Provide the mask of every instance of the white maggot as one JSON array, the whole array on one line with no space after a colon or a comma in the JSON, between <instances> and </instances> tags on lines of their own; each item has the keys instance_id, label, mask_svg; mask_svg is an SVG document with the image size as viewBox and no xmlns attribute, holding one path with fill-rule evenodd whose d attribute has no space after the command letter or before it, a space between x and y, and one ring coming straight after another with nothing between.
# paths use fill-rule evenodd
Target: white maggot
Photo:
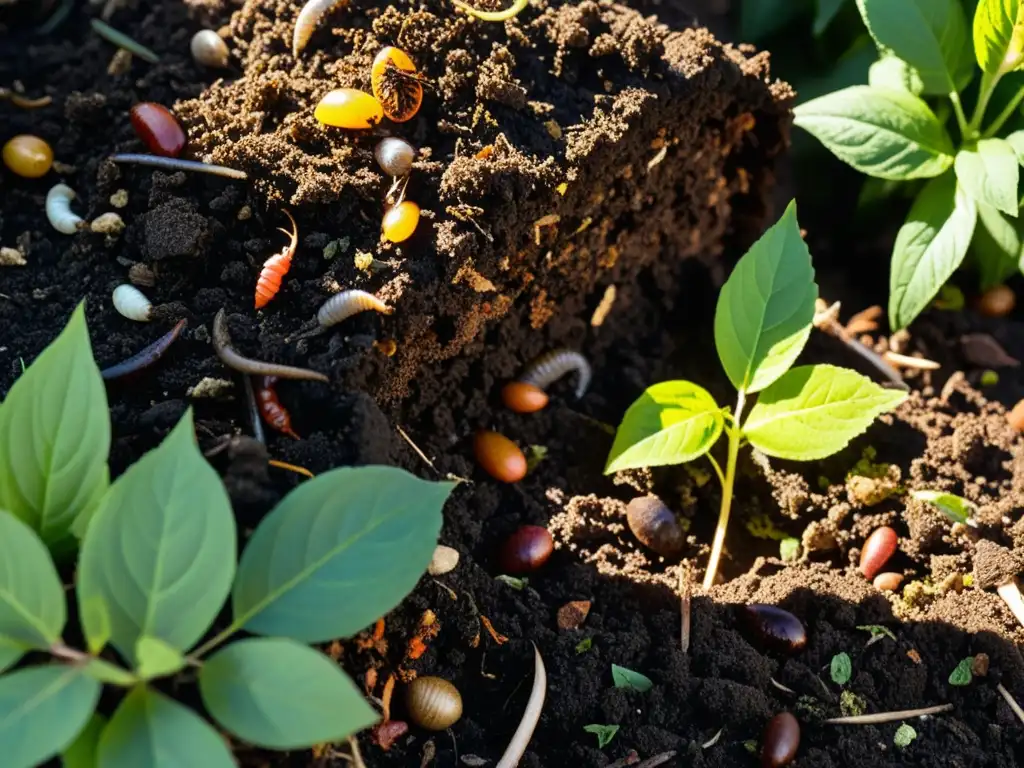
<instances>
[{"instance_id":1,"label":"white maggot","mask_svg":"<svg viewBox=\"0 0 1024 768\"><path fill-rule=\"evenodd\" d=\"M115 308L123 317L139 322L148 322L151 318L152 303L140 290L130 284L123 284L116 287L112 295L112 301Z\"/></svg>"},{"instance_id":2,"label":"white maggot","mask_svg":"<svg viewBox=\"0 0 1024 768\"><path fill-rule=\"evenodd\" d=\"M57 184L49 190L46 197L45 208L47 218L50 224L59 232L70 235L76 233L84 221L81 217L71 211L70 204L77 194L65 184Z\"/></svg>"},{"instance_id":3,"label":"white maggot","mask_svg":"<svg viewBox=\"0 0 1024 768\"><path fill-rule=\"evenodd\" d=\"M354 315L365 311L372 310L385 314L391 314L393 310L374 295L358 289L343 290L329 299L319 309L317 317L318 322L321 327L327 327L337 324Z\"/></svg>"}]
</instances>

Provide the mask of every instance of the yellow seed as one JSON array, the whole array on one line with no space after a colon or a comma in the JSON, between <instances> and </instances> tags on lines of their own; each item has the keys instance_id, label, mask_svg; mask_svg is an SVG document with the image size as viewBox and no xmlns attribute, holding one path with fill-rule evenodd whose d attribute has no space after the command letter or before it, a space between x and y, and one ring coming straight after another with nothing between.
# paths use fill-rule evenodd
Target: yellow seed
<instances>
[{"instance_id":1,"label":"yellow seed","mask_svg":"<svg viewBox=\"0 0 1024 768\"><path fill-rule=\"evenodd\" d=\"M386 239L396 243L402 242L410 237L416 229L420 216L420 208L415 202L405 201L391 208L384 216L382 227L383 235Z\"/></svg>"},{"instance_id":2,"label":"yellow seed","mask_svg":"<svg viewBox=\"0 0 1024 768\"><path fill-rule=\"evenodd\" d=\"M27 178L38 178L44 176L51 168L53 161L53 152L50 146L41 138L31 135L24 134L13 137L3 146L2 155L4 164L12 171L18 175Z\"/></svg>"},{"instance_id":3,"label":"yellow seed","mask_svg":"<svg viewBox=\"0 0 1024 768\"><path fill-rule=\"evenodd\" d=\"M382 105L371 95L356 89L346 88L331 91L321 100L315 109L314 116L320 122L330 126L351 129L369 129L384 119Z\"/></svg>"}]
</instances>

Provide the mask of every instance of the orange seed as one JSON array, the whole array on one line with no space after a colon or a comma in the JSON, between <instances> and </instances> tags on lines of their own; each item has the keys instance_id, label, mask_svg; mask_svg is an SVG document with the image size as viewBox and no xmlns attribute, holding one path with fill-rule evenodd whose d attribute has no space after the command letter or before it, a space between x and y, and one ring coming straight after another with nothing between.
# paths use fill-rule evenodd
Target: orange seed
<instances>
[{"instance_id":1,"label":"orange seed","mask_svg":"<svg viewBox=\"0 0 1024 768\"><path fill-rule=\"evenodd\" d=\"M46 141L33 135L23 134L12 138L3 146L2 155L4 164L14 173L25 178L38 178L43 176L50 170L53 160L53 151Z\"/></svg>"},{"instance_id":2,"label":"orange seed","mask_svg":"<svg viewBox=\"0 0 1024 768\"><path fill-rule=\"evenodd\" d=\"M323 97L315 109L314 116L320 122L330 126L351 129L369 129L381 121L384 113L380 102L370 94L351 88L332 90Z\"/></svg>"},{"instance_id":3,"label":"orange seed","mask_svg":"<svg viewBox=\"0 0 1024 768\"><path fill-rule=\"evenodd\" d=\"M373 94L381 104L387 117L395 122L405 122L412 118L418 111L422 102L423 92L415 65L405 52L397 48L388 46L382 49L375 58L371 70L371 83Z\"/></svg>"},{"instance_id":4,"label":"orange seed","mask_svg":"<svg viewBox=\"0 0 1024 768\"><path fill-rule=\"evenodd\" d=\"M1014 290L1005 285L997 285L986 291L977 301L977 309L980 314L989 317L1005 317L1013 311L1016 302Z\"/></svg>"},{"instance_id":5,"label":"orange seed","mask_svg":"<svg viewBox=\"0 0 1024 768\"><path fill-rule=\"evenodd\" d=\"M485 471L500 482L513 483L519 481L527 474L527 461L521 450L508 438L498 433L491 431L479 431L476 436L474 442L474 452L476 460Z\"/></svg>"},{"instance_id":6,"label":"orange seed","mask_svg":"<svg viewBox=\"0 0 1024 768\"><path fill-rule=\"evenodd\" d=\"M1017 403L1007 416L1010 425L1019 431L1024 432L1024 399L1023 399Z\"/></svg>"},{"instance_id":7,"label":"orange seed","mask_svg":"<svg viewBox=\"0 0 1024 768\"><path fill-rule=\"evenodd\" d=\"M533 413L541 410L549 403L549 397L541 388L529 383L518 381L511 381L504 386L501 393L502 401L509 410L520 414Z\"/></svg>"},{"instance_id":8,"label":"orange seed","mask_svg":"<svg viewBox=\"0 0 1024 768\"><path fill-rule=\"evenodd\" d=\"M405 241L414 233L420 218L420 208L416 203L409 201L404 201L390 208L384 216L382 224L383 237L391 242L398 243Z\"/></svg>"}]
</instances>

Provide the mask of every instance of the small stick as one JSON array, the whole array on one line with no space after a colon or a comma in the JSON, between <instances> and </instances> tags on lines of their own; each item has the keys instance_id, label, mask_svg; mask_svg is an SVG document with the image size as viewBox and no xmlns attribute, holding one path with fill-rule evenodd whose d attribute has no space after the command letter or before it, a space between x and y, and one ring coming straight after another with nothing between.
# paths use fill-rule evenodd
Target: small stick
<instances>
[{"instance_id":1,"label":"small stick","mask_svg":"<svg viewBox=\"0 0 1024 768\"><path fill-rule=\"evenodd\" d=\"M607 768L626 768L629 766L634 766L641 761L635 750L631 750L626 756L615 761L604 767Z\"/></svg>"},{"instance_id":2,"label":"small stick","mask_svg":"<svg viewBox=\"0 0 1024 768\"><path fill-rule=\"evenodd\" d=\"M266 446L266 440L259 409L255 395L254 389L250 375L243 374L243 380L252 428L255 440Z\"/></svg>"},{"instance_id":3,"label":"small stick","mask_svg":"<svg viewBox=\"0 0 1024 768\"><path fill-rule=\"evenodd\" d=\"M1014 579L997 587L997 592L1006 604L1022 626L1024 626L1024 603L1018 585Z\"/></svg>"},{"instance_id":4,"label":"small stick","mask_svg":"<svg viewBox=\"0 0 1024 768\"><path fill-rule=\"evenodd\" d=\"M791 695L797 695L795 691L772 678L770 678L770 682L777 688L782 691Z\"/></svg>"},{"instance_id":5,"label":"small stick","mask_svg":"<svg viewBox=\"0 0 1024 768\"><path fill-rule=\"evenodd\" d=\"M355 768L367 768L362 758L356 737L353 735L347 738L349 748L351 752L351 761Z\"/></svg>"},{"instance_id":6,"label":"small stick","mask_svg":"<svg viewBox=\"0 0 1024 768\"><path fill-rule=\"evenodd\" d=\"M679 574L679 583L681 606L681 651L684 655L687 654L690 646L691 624L691 573L689 567L685 566L680 569Z\"/></svg>"},{"instance_id":7,"label":"small stick","mask_svg":"<svg viewBox=\"0 0 1024 768\"><path fill-rule=\"evenodd\" d=\"M653 756L635 765L634 768L655 768L667 762L677 755L677 751L668 751L657 755Z\"/></svg>"},{"instance_id":8,"label":"small stick","mask_svg":"<svg viewBox=\"0 0 1024 768\"><path fill-rule=\"evenodd\" d=\"M851 337L836 319L839 309L839 301L832 305L818 310L815 315L813 325L823 332L841 341L851 350L873 365L878 370L889 380L905 391L909 391L909 387L899 374L886 360L857 340ZM819 299L820 305L825 303Z\"/></svg>"},{"instance_id":9,"label":"small stick","mask_svg":"<svg viewBox=\"0 0 1024 768\"><path fill-rule=\"evenodd\" d=\"M908 356L890 351L886 351L882 356L887 362L899 367L920 370L937 370L941 367L939 363L927 359Z\"/></svg>"},{"instance_id":10,"label":"small stick","mask_svg":"<svg viewBox=\"0 0 1024 768\"><path fill-rule=\"evenodd\" d=\"M396 429L401 436L412 448L417 454L435 473L440 474L435 466L422 450L417 446L403 429L401 426L396 424Z\"/></svg>"},{"instance_id":11,"label":"small stick","mask_svg":"<svg viewBox=\"0 0 1024 768\"><path fill-rule=\"evenodd\" d=\"M47 106L52 103L52 96L46 95L35 99L31 99L6 88L0 88L0 98L8 98L13 105L22 109L34 109Z\"/></svg>"},{"instance_id":12,"label":"small stick","mask_svg":"<svg viewBox=\"0 0 1024 768\"><path fill-rule=\"evenodd\" d=\"M1005 687L1001 683L997 683L997 691L1001 694L1008 705L1020 720L1024 724L1024 711Z\"/></svg>"},{"instance_id":13,"label":"small stick","mask_svg":"<svg viewBox=\"0 0 1024 768\"><path fill-rule=\"evenodd\" d=\"M103 38L122 49L126 50L147 62L153 64L159 63L160 59L156 53L136 41L132 38L98 19L91 19L90 23L94 31Z\"/></svg>"},{"instance_id":14,"label":"small stick","mask_svg":"<svg viewBox=\"0 0 1024 768\"><path fill-rule=\"evenodd\" d=\"M721 737L724 732L724 728L720 728L711 739L701 744L701 748L706 750L717 744Z\"/></svg>"},{"instance_id":15,"label":"small stick","mask_svg":"<svg viewBox=\"0 0 1024 768\"><path fill-rule=\"evenodd\" d=\"M944 704L918 709L897 711L827 719L823 723L837 725L869 725L885 723L947 712L953 710L953 704Z\"/></svg>"},{"instance_id":16,"label":"small stick","mask_svg":"<svg viewBox=\"0 0 1024 768\"><path fill-rule=\"evenodd\" d=\"M245 180L249 177L246 172L218 165L189 160L137 153L122 153L113 155L110 159L116 163L128 163L161 168L167 170L200 172L235 179Z\"/></svg>"}]
</instances>

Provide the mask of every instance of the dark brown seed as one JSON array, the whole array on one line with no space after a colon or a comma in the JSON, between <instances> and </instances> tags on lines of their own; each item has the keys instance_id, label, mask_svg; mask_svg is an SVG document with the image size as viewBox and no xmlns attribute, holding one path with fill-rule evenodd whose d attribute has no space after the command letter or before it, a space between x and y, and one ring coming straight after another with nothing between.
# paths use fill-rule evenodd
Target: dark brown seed
<instances>
[{"instance_id":1,"label":"dark brown seed","mask_svg":"<svg viewBox=\"0 0 1024 768\"><path fill-rule=\"evenodd\" d=\"M792 653L802 650L806 644L806 631L801 621L793 614L776 606L764 604L750 604L743 607L743 614L749 628L762 643L770 649L785 653Z\"/></svg>"},{"instance_id":2,"label":"dark brown seed","mask_svg":"<svg viewBox=\"0 0 1024 768\"><path fill-rule=\"evenodd\" d=\"M861 552L859 569L864 576L871 581L896 551L898 536L894 529L884 526L873 531L866 541Z\"/></svg>"},{"instance_id":3,"label":"dark brown seed","mask_svg":"<svg viewBox=\"0 0 1024 768\"><path fill-rule=\"evenodd\" d=\"M676 557L682 550L685 543L685 533L676 516L657 496L650 495L633 499L627 506L627 521L631 530L638 540L653 551L667 558Z\"/></svg>"},{"instance_id":4,"label":"dark brown seed","mask_svg":"<svg viewBox=\"0 0 1024 768\"><path fill-rule=\"evenodd\" d=\"M499 564L503 572L509 574L521 574L533 571L544 565L553 552L553 538L545 527L528 525L522 527L510 536L505 542L499 554Z\"/></svg>"},{"instance_id":5,"label":"dark brown seed","mask_svg":"<svg viewBox=\"0 0 1024 768\"><path fill-rule=\"evenodd\" d=\"M982 677L987 676L989 670L990 660L989 656L984 653L979 653L974 656L974 659L972 665L972 672L975 676Z\"/></svg>"},{"instance_id":6,"label":"dark brown seed","mask_svg":"<svg viewBox=\"0 0 1024 768\"><path fill-rule=\"evenodd\" d=\"M800 725L794 716L786 711L770 719L766 727L762 739L762 768L782 768L790 764L795 757L798 750L800 739Z\"/></svg>"},{"instance_id":7,"label":"dark brown seed","mask_svg":"<svg viewBox=\"0 0 1024 768\"><path fill-rule=\"evenodd\" d=\"M878 574L873 581L873 586L881 591L894 591L898 589L903 579L903 575L895 572L887 572Z\"/></svg>"}]
</instances>

